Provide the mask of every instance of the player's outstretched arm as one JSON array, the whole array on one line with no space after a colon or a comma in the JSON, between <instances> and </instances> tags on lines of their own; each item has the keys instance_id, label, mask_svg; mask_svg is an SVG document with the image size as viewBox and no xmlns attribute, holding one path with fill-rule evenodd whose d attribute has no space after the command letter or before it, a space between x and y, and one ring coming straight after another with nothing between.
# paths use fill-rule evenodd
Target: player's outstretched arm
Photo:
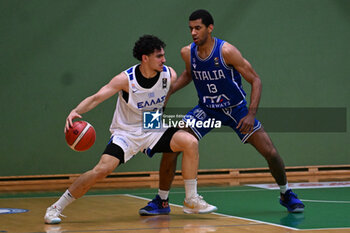
<instances>
[{"instance_id":1,"label":"player's outstretched arm","mask_svg":"<svg viewBox=\"0 0 350 233\"><path fill-rule=\"evenodd\" d=\"M81 102L78 105L78 106L71 111L66 120L65 131L69 129L73 124L73 120L76 118L82 118L81 114L85 113L91 110L97 106L99 104L117 93L118 91L123 90L127 92L128 92L128 80L126 74L123 72L113 78L109 83L104 86L97 92L93 95L86 98Z\"/></svg>"}]
</instances>

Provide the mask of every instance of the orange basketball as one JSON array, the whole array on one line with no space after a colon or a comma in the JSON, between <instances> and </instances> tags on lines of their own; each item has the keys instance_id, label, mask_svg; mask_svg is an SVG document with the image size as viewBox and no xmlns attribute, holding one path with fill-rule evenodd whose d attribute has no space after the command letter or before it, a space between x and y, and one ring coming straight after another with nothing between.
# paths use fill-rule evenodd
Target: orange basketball
<instances>
[{"instance_id":1,"label":"orange basketball","mask_svg":"<svg viewBox=\"0 0 350 233\"><path fill-rule=\"evenodd\" d=\"M74 122L73 123L73 127L70 127L68 131L66 132L65 137L66 141L70 148L76 151L85 151L89 149L94 143L96 138L96 133L92 125L85 121L76 121Z\"/></svg>"}]
</instances>

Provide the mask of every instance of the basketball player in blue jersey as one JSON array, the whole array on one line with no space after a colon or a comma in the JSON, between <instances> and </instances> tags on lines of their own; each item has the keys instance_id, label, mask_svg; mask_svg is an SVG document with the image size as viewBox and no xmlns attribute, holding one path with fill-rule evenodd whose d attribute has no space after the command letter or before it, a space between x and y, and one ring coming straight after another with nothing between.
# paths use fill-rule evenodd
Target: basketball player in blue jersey
<instances>
[{"instance_id":1,"label":"basketball player in blue jersey","mask_svg":"<svg viewBox=\"0 0 350 233\"><path fill-rule=\"evenodd\" d=\"M181 49L181 54L186 66L185 70L172 87L170 91L173 93L185 86L193 80L199 99L198 105L191 110L183 119L186 120L206 121L210 118L220 120L223 125L231 127L239 137L243 143L248 143L254 146L259 153L266 159L272 175L280 188L280 204L286 207L289 212L304 212L304 205L288 187L284 163L277 151L268 135L264 130L261 124L255 117L259 104L262 88L261 80L248 61L244 59L238 49L229 43L212 36L212 32L214 28L214 22L212 17L208 11L204 10L197 10L190 15L189 20L189 28L193 39L193 43ZM176 168L176 155L163 156L160 169L160 191L169 188L174 176L174 172ZM200 139L212 130L212 128L199 128L192 124L189 131L199 139ZM241 76L251 85L251 91L250 102L248 107L245 99L246 95L242 87ZM196 180L192 182L196 185Z\"/></svg>"},{"instance_id":2,"label":"basketball player in blue jersey","mask_svg":"<svg viewBox=\"0 0 350 233\"><path fill-rule=\"evenodd\" d=\"M46 224L56 224L61 222L60 216L65 207L76 199L81 197L98 181L104 178L121 164L128 161L140 151L152 157L154 153L163 152L183 152L182 174L185 181L195 179L197 175L199 157L198 150L198 140L188 132L174 128L161 128L157 130L142 130L142 118L143 112L148 111L157 112L151 115L156 118L159 110L163 108L165 100L171 86L176 78L176 73L172 68L164 65L165 61L164 43L159 38L149 35L145 35L136 42L133 51L134 56L141 62L120 73L93 95L86 98L75 108L71 111L66 120L65 131L71 127L75 118L81 118L81 114L88 112L104 101L118 93L119 96L110 129L112 135L97 165L77 178L60 198L47 209L44 219ZM209 213L214 211L218 208L205 202L202 197L197 194L197 188L186 188L186 202L194 208L190 210L199 213ZM166 214L170 211L167 199L159 202Z\"/></svg>"}]
</instances>

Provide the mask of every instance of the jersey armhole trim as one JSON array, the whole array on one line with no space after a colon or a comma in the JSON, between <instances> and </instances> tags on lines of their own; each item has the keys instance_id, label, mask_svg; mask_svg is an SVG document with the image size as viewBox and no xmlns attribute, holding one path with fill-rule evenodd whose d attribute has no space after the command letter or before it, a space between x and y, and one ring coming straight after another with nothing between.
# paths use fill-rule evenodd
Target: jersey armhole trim
<instances>
[{"instance_id":1,"label":"jersey armhole trim","mask_svg":"<svg viewBox=\"0 0 350 233\"><path fill-rule=\"evenodd\" d=\"M222 52L222 48L223 46L226 42L227 41L222 41L221 45L220 46L219 52L220 56L220 59L224 67L228 70L233 70L233 67L229 67L226 63L223 56Z\"/></svg>"}]
</instances>

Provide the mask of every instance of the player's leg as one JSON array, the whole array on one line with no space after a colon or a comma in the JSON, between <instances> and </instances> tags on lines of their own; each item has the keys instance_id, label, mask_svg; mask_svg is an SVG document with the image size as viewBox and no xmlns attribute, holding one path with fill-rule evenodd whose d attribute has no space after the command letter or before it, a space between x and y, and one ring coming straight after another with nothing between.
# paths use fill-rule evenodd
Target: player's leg
<instances>
[{"instance_id":1,"label":"player's leg","mask_svg":"<svg viewBox=\"0 0 350 233\"><path fill-rule=\"evenodd\" d=\"M169 152L164 152L160 163L159 174L160 179L159 180L159 188L160 190L169 191L172 183L174 179L176 170L177 162L178 155L181 153L177 152L173 153Z\"/></svg>"},{"instance_id":2,"label":"player's leg","mask_svg":"<svg viewBox=\"0 0 350 233\"><path fill-rule=\"evenodd\" d=\"M91 170L83 174L73 182L71 186L68 189L68 190L72 196L76 199L81 197L98 181L104 178L109 174L119 165L120 161L120 160L113 156L107 154L103 154L98 164Z\"/></svg>"},{"instance_id":3,"label":"player's leg","mask_svg":"<svg viewBox=\"0 0 350 233\"><path fill-rule=\"evenodd\" d=\"M173 136L170 142L170 147L172 151L177 152L181 152L183 153L182 164L182 175L184 179L184 180L191 179L196 179L198 170L199 159L198 140L192 135L182 130L178 130Z\"/></svg>"},{"instance_id":4,"label":"player's leg","mask_svg":"<svg viewBox=\"0 0 350 233\"><path fill-rule=\"evenodd\" d=\"M191 196L197 196L197 185L196 180L199 160L198 145L198 140L192 135L182 130L171 128L166 130L152 150L152 153L161 152L169 152L164 154L161 162L160 175L161 179L160 179L158 195L144 207L139 210L139 215L149 215L170 214L170 208L168 205L168 193L175 174L177 158L177 153L183 152L182 167L182 174L185 184L186 197ZM176 153L168 153L170 152L178 152Z\"/></svg>"},{"instance_id":5,"label":"player's leg","mask_svg":"<svg viewBox=\"0 0 350 233\"><path fill-rule=\"evenodd\" d=\"M180 153L179 152L173 153L175 152L165 152L162 156L159 172L159 186L158 193L152 201L148 202L148 204L144 207L139 210L139 214L143 216L156 215L160 215L169 214L171 210L169 204L169 191L174 178L176 170L177 158Z\"/></svg>"},{"instance_id":6,"label":"player's leg","mask_svg":"<svg viewBox=\"0 0 350 233\"><path fill-rule=\"evenodd\" d=\"M163 153L160 169L159 184L160 185L159 189L158 194L147 206L140 209L139 213L142 215L153 215L160 214L166 212L162 207L161 203L167 203L168 199L167 198L175 173L177 158L171 153ZM208 119L203 109L198 106L189 111L183 119L183 121L195 119L197 121L204 121ZM183 128L182 130L187 132L194 136L194 138L199 139L201 138L211 130L211 128L197 128L194 126L190 128ZM189 179L184 181L185 185L185 190L187 190L186 197L188 197L192 193L197 193L197 179ZM158 144L165 145L169 145L172 135L168 136L168 141L160 140L163 143L157 143L157 144L153 149L158 152L161 151L172 150L169 148L157 148ZM188 163L186 160L182 162L185 164L185 170ZM168 208L168 213L170 213L170 208ZM163 198L159 197L163 194Z\"/></svg>"},{"instance_id":7,"label":"player's leg","mask_svg":"<svg viewBox=\"0 0 350 233\"><path fill-rule=\"evenodd\" d=\"M60 216L65 207L71 203L78 198L82 196L99 180L103 179L117 167L120 163L124 163L125 157L124 149L119 146L120 145L114 144L111 139L99 161L99 162L92 170L88 171L83 174L73 182L63 195L53 204L48 208L44 217L45 223L52 224L56 224L61 222Z\"/></svg>"},{"instance_id":8,"label":"player's leg","mask_svg":"<svg viewBox=\"0 0 350 233\"><path fill-rule=\"evenodd\" d=\"M228 124L237 134L240 138L243 143L247 142L253 145L257 150L266 160L270 169L271 173L274 178L276 182L280 187L281 197L280 203L286 207L291 212L302 212L304 209L304 205L297 197L288 187L284 163L281 157L277 151L270 138L263 128L260 122L256 119L255 119L253 131L247 134L241 133L239 129L237 129L238 122L248 114L248 111L245 100L242 104L236 107L232 108L223 109L224 114L231 119L230 123Z\"/></svg>"},{"instance_id":9,"label":"player's leg","mask_svg":"<svg viewBox=\"0 0 350 233\"><path fill-rule=\"evenodd\" d=\"M56 224L61 222L60 216L65 207L71 203L78 198L84 195L97 181L103 179L117 167L119 163L119 159L118 158L105 154L101 156L101 158L99 162L92 170L88 171L83 174L73 182L65 193L60 197L58 201L57 201L47 209L44 219L45 223L52 224Z\"/></svg>"},{"instance_id":10,"label":"player's leg","mask_svg":"<svg viewBox=\"0 0 350 233\"><path fill-rule=\"evenodd\" d=\"M159 191L163 191L164 192L168 191L169 192L171 185L175 176L176 169L177 163L177 159L180 152L164 152L162 156L162 157L159 170ZM195 136L196 136L191 129L187 128L185 128L181 130L183 130L190 133ZM167 195L165 198L165 195L163 199L167 199ZM160 192L157 194L161 196Z\"/></svg>"},{"instance_id":11,"label":"player's leg","mask_svg":"<svg viewBox=\"0 0 350 233\"><path fill-rule=\"evenodd\" d=\"M175 153L163 153L160 168L160 177L159 184L161 189L165 190L170 188L175 175L176 165L177 161L177 157L180 152ZM209 127L196 128L195 124L194 126L190 125L191 128L182 128L181 131L184 131L190 134L185 136L189 137L197 144L199 139L201 138L212 129ZM204 121L208 119L205 113L203 109L202 110L199 106L195 106L191 111L189 111L183 119L184 123L185 121L194 119L197 121ZM193 154L198 154L198 145L196 144L197 151ZM185 169L188 163L185 158ZM173 143L179 143L174 140ZM187 143L185 142L179 142L181 143ZM180 150L182 149L176 148ZM194 137L189 136L191 135ZM194 153L189 153L192 154ZM197 175L197 170L196 173Z\"/></svg>"},{"instance_id":12,"label":"player's leg","mask_svg":"<svg viewBox=\"0 0 350 233\"><path fill-rule=\"evenodd\" d=\"M304 212L304 204L298 199L296 194L292 192L292 190L288 188L288 185L285 170L285 166L283 161L277 150L273 144L270 138L263 128L261 128L250 136L247 140L247 142L253 145L257 150L266 160L268 164L270 171L276 182L280 187L281 192L281 196L280 203L287 208L289 212Z\"/></svg>"},{"instance_id":13,"label":"player's leg","mask_svg":"<svg viewBox=\"0 0 350 233\"><path fill-rule=\"evenodd\" d=\"M285 170L285 166L283 161L281 157L277 151L270 138L263 128L260 128L260 129L250 136L247 140L247 142L254 146L259 153L265 158L268 164L271 173L275 180L277 184L281 186L286 185L287 181Z\"/></svg>"},{"instance_id":14,"label":"player's leg","mask_svg":"<svg viewBox=\"0 0 350 233\"><path fill-rule=\"evenodd\" d=\"M279 186L285 186L287 181L285 171L284 164L282 159L279 155L271 140L263 128L260 122L256 118L254 121L254 126L252 132L244 134L237 128L238 122L248 114L248 110L246 106L246 101L234 108L223 109L223 113L231 120L228 125L233 129L240 138L243 143L247 142L254 146L258 151L267 161L272 175L276 181Z\"/></svg>"},{"instance_id":15,"label":"player's leg","mask_svg":"<svg viewBox=\"0 0 350 233\"><path fill-rule=\"evenodd\" d=\"M151 201L144 207L139 210L139 214L144 216L148 215L152 215L169 214L170 212L170 207L168 204L169 200L168 195L169 197L169 191L175 175L177 163L177 159L180 152L164 152L161 161L159 171L159 186L158 193L152 201ZM185 182L185 186L196 186L196 180L187 180L183 182ZM195 136L191 129L181 129L193 134ZM169 144L170 142L161 141L161 143L165 144ZM190 187L185 190L192 190ZM164 147L163 150L167 150ZM161 149L157 149L160 151Z\"/></svg>"},{"instance_id":16,"label":"player's leg","mask_svg":"<svg viewBox=\"0 0 350 233\"><path fill-rule=\"evenodd\" d=\"M187 132L177 129L171 128L166 131L153 148L150 154L161 152L183 152L182 172L185 184L186 198L193 197L199 203L196 207L191 213L206 213L215 211L217 208L206 203L197 193L197 175L199 158L198 147L198 141L196 137ZM160 180L160 184L162 188L166 189L170 188L176 167L176 158L173 154L165 153L162 160L161 165L167 166L165 168L161 167ZM140 215L151 215L166 214L170 213L170 208L163 208L162 205L168 200L162 200L159 194L145 207L139 210ZM199 204L202 204L202 209L198 210ZM170 157L165 157L166 155L170 155Z\"/></svg>"},{"instance_id":17,"label":"player's leg","mask_svg":"<svg viewBox=\"0 0 350 233\"><path fill-rule=\"evenodd\" d=\"M185 186L186 197L184 203L183 212L190 214L198 213L200 214L213 212L217 210L217 207L209 204L205 201L202 196L198 195L197 190L197 177L199 160L198 139L191 134L183 130L178 130L173 136L171 140L170 145L172 151L177 152L181 151L183 153L182 164L182 175L184 180Z\"/></svg>"}]
</instances>

